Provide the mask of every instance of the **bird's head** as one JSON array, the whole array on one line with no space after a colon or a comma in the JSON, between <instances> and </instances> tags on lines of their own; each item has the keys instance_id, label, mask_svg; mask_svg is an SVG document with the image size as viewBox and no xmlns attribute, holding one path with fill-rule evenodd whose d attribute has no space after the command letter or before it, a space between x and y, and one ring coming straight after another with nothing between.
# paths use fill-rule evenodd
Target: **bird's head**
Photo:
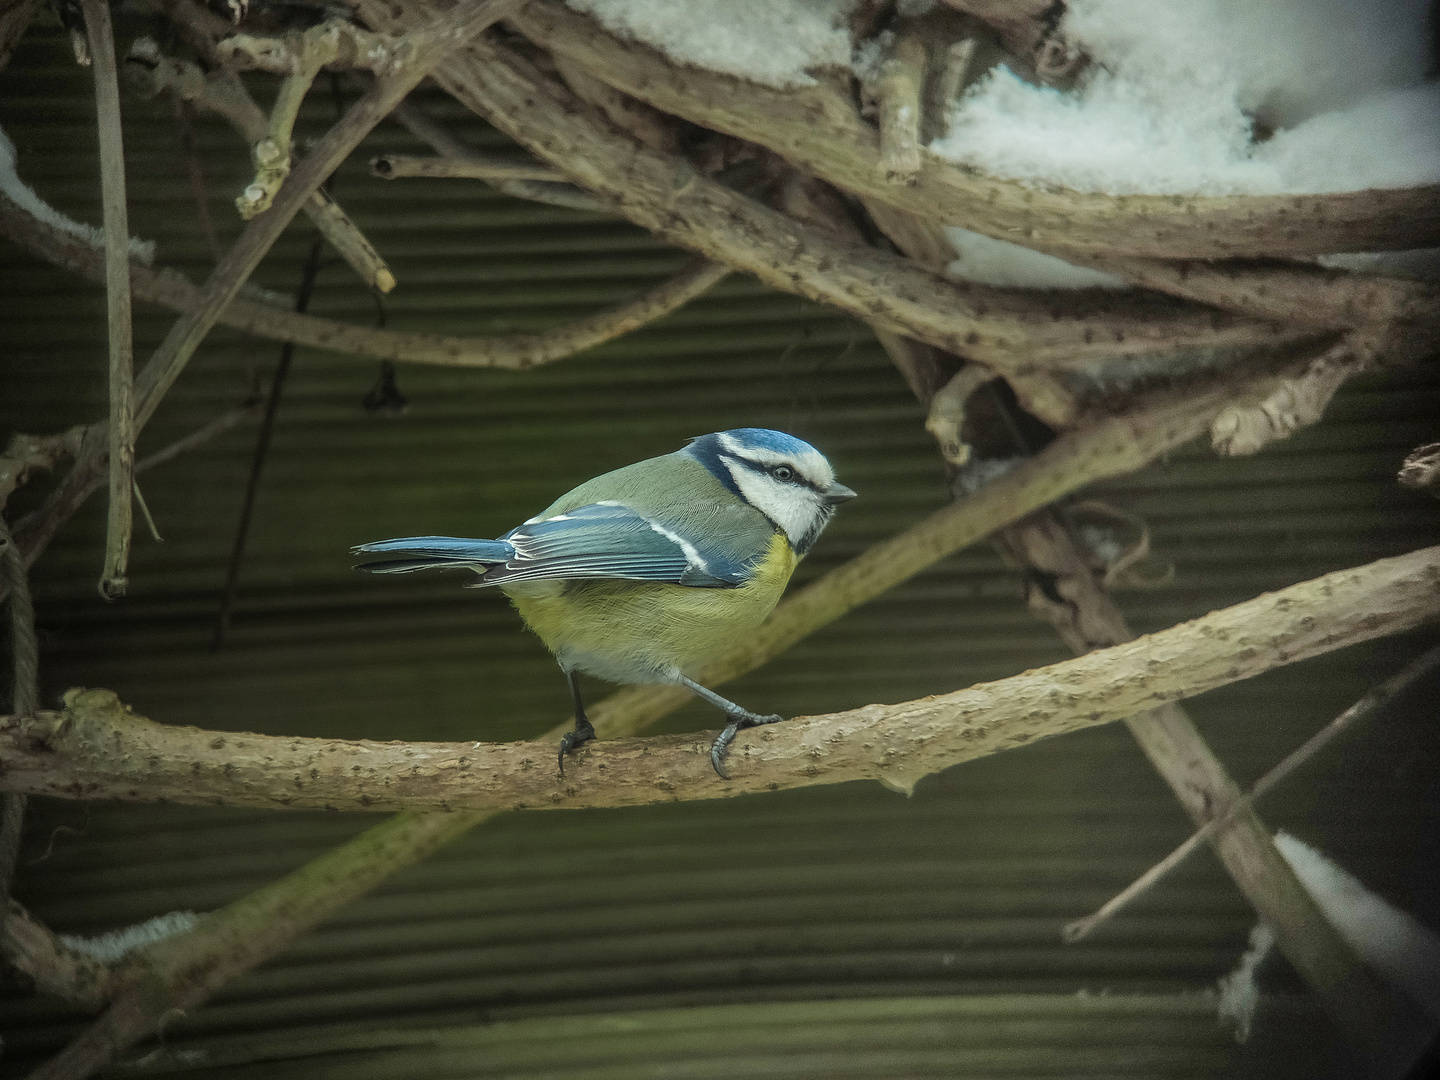
<instances>
[{"instance_id":1,"label":"bird's head","mask_svg":"<svg viewBox=\"0 0 1440 1080\"><path fill-rule=\"evenodd\" d=\"M783 432L759 428L744 428L704 435L679 452L697 459L732 492L767 517L779 529L784 532L797 555L804 555L818 538L838 504L856 496L855 491L835 481L834 470L826 458L810 444Z\"/></svg>"}]
</instances>

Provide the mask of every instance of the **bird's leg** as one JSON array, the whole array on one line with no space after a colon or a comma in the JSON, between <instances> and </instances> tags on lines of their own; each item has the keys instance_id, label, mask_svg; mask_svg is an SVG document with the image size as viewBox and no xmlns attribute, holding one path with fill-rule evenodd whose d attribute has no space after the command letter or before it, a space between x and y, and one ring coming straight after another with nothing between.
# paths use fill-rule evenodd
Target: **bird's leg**
<instances>
[{"instance_id":1,"label":"bird's leg","mask_svg":"<svg viewBox=\"0 0 1440 1080\"><path fill-rule=\"evenodd\" d=\"M572 669L565 672L575 708L575 725L573 730L562 737L559 748L558 758L559 772L563 778L564 772L564 757L568 751L596 738L596 733L585 713L578 680L578 673Z\"/></svg>"},{"instance_id":2,"label":"bird's leg","mask_svg":"<svg viewBox=\"0 0 1440 1080\"><path fill-rule=\"evenodd\" d=\"M681 674L678 678L680 683L705 700L722 709L729 719L729 723L712 745L711 756L712 765L718 775L725 779L731 779L722 765L727 751L739 731L749 728L779 722L785 718L777 715L762 715L753 713Z\"/></svg>"}]
</instances>

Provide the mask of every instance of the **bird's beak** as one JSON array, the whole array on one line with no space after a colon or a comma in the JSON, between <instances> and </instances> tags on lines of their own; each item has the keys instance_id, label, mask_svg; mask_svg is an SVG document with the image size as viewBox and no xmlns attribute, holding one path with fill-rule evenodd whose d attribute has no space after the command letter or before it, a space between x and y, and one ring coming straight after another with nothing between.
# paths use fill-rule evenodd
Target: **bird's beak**
<instances>
[{"instance_id":1,"label":"bird's beak","mask_svg":"<svg viewBox=\"0 0 1440 1080\"><path fill-rule=\"evenodd\" d=\"M824 499L828 504L837 505L855 497L857 493L853 490L839 483L833 483L825 490Z\"/></svg>"}]
</instances>

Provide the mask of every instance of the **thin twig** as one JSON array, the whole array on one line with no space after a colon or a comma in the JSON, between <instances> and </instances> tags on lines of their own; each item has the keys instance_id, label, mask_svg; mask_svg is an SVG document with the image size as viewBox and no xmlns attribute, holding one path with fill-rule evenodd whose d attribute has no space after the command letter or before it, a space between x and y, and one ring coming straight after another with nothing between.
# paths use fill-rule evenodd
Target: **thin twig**
<instances>
[{"instance_id":1,"label":"thin twig","mask_svg":"<svg viewBox=\"0 0 1440 1080\"><path fill-rule=\"evenodd\" d=\"M82 0L94 75L99 139L106 259L109 359L109 496L104 569L98 587L104 598L112 600L126 593L128 562L132 529L132 496L135 434L133 353L124 149L113 33L107 0Z\"/></svg>"},{"instance_id":2,"label":"thin twig","mask_svg":"<svg viewBox=\"0 0 1440 1080\"><path fill-rule=\"evenodd\" d=\"M171 95L171 104L181 148L185 160L186 174L202 235L214 261L218 261L221 256L221 247L211 214L203 164L196 141L192 116L193 105L178 95Z\"/></svg>"},{"instance_id":3,"label":"thin twig","mask_svg":"<svg viewBox=\"0 0 1440 1080\"><path fill-rule=\"evenodd\" d=\"M1060 936L1067 943L1075 943L1083 939L1135 899L1150 889L1201 845L1229 826L1257 800L1284 781L1297 768L1357 722L1377 711L1416 680L1440 664L1440 647L1436 647L1373 689L1294 750L1216 817L1194 832L1168 855L1090 915L1065 925Z\"/></svg>"},{"instance_id":4,"label":"thin twig","mask_svg":"<svg viewBox=\"0 0 1440 1080\"><path fill-rule=\"evenodd\" d=\"M30 566L49 543L55 532L103 482L104 474L100 472L77 473L72 469L40 509L20 520L15 531L21 534L17 541L26 565ZM134 472L138 475L208 441L218 435L258 415L260 403L251 403L221 416L203 427L136 463ZM67 434L77 449L74 455L77 459L86 455L83 446L103 436L103 424L73 429Z\"/></svg>"},{"instance_id":5,"label":"thin twig","mask_svg":"<svg viewBox=\"0 0 1440 1080\"><path fill-rule=\"evenodd\" d=\"M291 173L267 212L254 218L202 288L197 304L176 322L137 379L137 428L144 425L219 316L300 208L379 121L448 55L518 6L519 0L463 0L443 16L407 35L404 47L397 50L396 67L360 98Z\"/></svg>"},{"instance_id":6,"label":"thin twig","mask_svg":"<svg viewBox=\"0 0 1440 1080\"><path fill-rule=\"evenodd\" d=\"M554 183L545 181L506 180L489 182L496 190L513 197L595 213L611 213L614 209L609 203L572 183ZM392 110L391 116L442 156L462 161L483 153L455 136L408 99Z\"/></svg>"},{"instance_id":7,"label":"thin twig","mask_svg":"<svg viewBox=\"0 0 1440 1080\"><path fill-rule=\"evenodd\" d=\"M211 646L212 651L219 651L225 643L262 474L270 446L279 405L293 358L294 345L287 342L283 346L272 380L255 446L252 455L251 469L247 479ZM320 268L324 244L323 236L317 233L304 264L295 299L295 311L303 313L308 306Z\"/></svg>"},{"instance_id":8,"label":"thin twig","mask_svg":"<svg viewBox=\"0 0 1440 1080\"><path fill-rule=\"evenodd\" d=\"M432 157L392 154L381 155L371 160L370 167L372 175L385 179L412 177L451 178L467 178L491 181L524 180L563 183L569 178L551 166L510 156L484 154L473 152L462 158Z\"/></svg>"},{"instance_id":9,"label":"thin twig","mask_svg":"<svg viewBox=\"0 0 1440 1080\"><path fill-rule=\"evenodd\" d=\"M262 406L259 402L252 402L223 414L200 428L137 462L135 472L139 475L207 442L226 431L260 415Z\"/></svg>"},{"instance_id":10,"label":"thin twig","mask_svg":"<svg viewBox=\"0 0 1440 1080\"><path fill-rule=\"evenodd\" d=\"M264 139L268 121L237 75L223 69L205 73L199 66L188 61L162 56L153 40L142 38L133 43L123 73L143 96L152 97L166 91L176 101L221 116L251 146ZM322 188L312 195L302 209L340 255L365 282L384 293L394 288L397 281L384 259L336 201Z\"/></svg>"},{"instance_id":11,"label":"thin twig","mask_svg":"<svg viewBox=\"0 0 1440 1080\"><path fill-rule=\"evenodd\" d=\"M157 543L163 543L163 537L160 532L141 489L137 481L132 481L132 492L135 504L139 508L143 520L152 539Z\"/></svg>"},{"instance_id":12,"label":"thin twig","mask_svg":"<svg viewBox=\"0 0 1440 1080\"><path fill-rule=\"evenodd\" d=\"M0 516L0 576L7 588L10 612L10 640L13 664L12 709L16 716L33 716L39 707L38 674L38 645L35 631L33 606L26 565L6 523ZM4 937L4 922L9 916L9 897L19 849L27 796L7 790L0 798L0 937Z\"/></svg>"},{"instance_id":13,"label":"thin twig","mask_svg":"<svg viewBox=\"0 0 1440 1080\"><path fill-rule=\"evenodd\" d=\"M731 272L728 267L706 260L697 260L631 300L548 331L487 337L469 337L401 332L358 326L311 315L302 315L237 296L218 318L219 323L254 335L372 359L459 367L524 369L559 360L651 323L699 296ZM30 216L0 192L0 231L37 256L92 280L104 278L99 254ZM132 263L132 287L135 297L175 310L188 310L199 298L199 288L173 271L155 271Z\"/></svg>"}]
</instances>

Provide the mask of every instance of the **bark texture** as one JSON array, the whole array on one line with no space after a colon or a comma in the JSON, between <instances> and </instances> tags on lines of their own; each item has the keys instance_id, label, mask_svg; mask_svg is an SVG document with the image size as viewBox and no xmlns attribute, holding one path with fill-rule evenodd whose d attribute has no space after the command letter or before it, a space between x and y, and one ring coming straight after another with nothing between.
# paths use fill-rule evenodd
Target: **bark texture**
<instances>
[{"instance_id":1,"label":"bark texture","mask_svg":"<svg viewBox=\"0 0 1440 1080\"><path fill-rule=\"evenodd\" d=\"M942 696L812 717L742 733L731 750L733 780L716 777L709 764L710 733L602 743L580 750L565 778L555 777L551 743L386 743L231 734L162 725L133 714L108 690L71 690L64 711L5 720L0 727L1 782L7 790L56 796L264 807L391 810L534 809L632 805L713 798L866 778L906 792L926 774L1041 738L1121 719L1347 645L1402 631L1440 615L1440 548L1430 548L1302 583L1149 636L1052 666Z\"/></svg>"}]
</instances>

